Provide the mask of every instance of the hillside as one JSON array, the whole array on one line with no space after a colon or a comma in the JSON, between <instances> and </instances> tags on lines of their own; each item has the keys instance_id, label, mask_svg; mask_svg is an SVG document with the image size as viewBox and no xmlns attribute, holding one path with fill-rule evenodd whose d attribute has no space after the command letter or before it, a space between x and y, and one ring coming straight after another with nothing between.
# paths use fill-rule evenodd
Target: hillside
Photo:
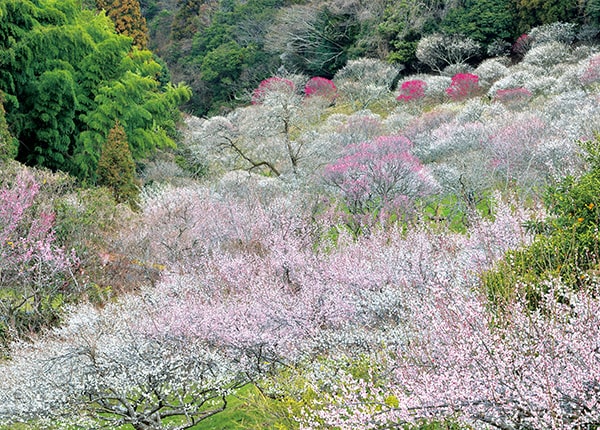
<instances>
[{"instance_id":1,"label":"hillside","mask_svg":"<svg viewBox=\"0 0 600 430\"><path fill-rule=\"evenodd\" d=\"M39 60L17 55L1 57L11 72L1 74L6 112L0 111L0 426L6 430L47 428L172 429L580 429L600 426L599 286L600 156L600 51L587 26L562 21L531 27L506 52L478 57L483 40L431 32L414 44L421 66L357 56L319 76L287 67L257 80L241 105L205 118L177 112L191 91L187 86L170 84L159 59L116 29L109 17L69 2L16 0L0 5L6 53L38 52ZM195 3L212 12L213 22L253 15L255 2ZM65 46L80 37L81 52L72 50L68 61L39 46L55 36ZM149 25L167 10L192 2L141 4ZM267 21L275 8L279 19L312 5L299 2L262 8ZM445 11L450 16L484 2L466 2ZM44 162L25 156L30 144L39 146ZM97 66L105 54L115 68ZM357 6L347 2L326 4L328 8Z\"/></svg>"},{"instance_id":2,"label":"hillside","mask_svg":"<svg viewBox=\"0 0 600 430\"><path fill-rule=\"evenodd\" d=\"M175 82L184 81L193 88L193 97L184 109L198 116L217 114L247 102L247 96L260 82L284 68L290 73L331 78L349 60L372 57L406 69L404 74L430 71L429 67L417 57L417 45L420 39L435 33L467 37L479 44L480 48L470 60L470 64L476 64L487 58L507 54L517 38L534 27L555 22L570 22L581 26L583 38L596 37L600 10L595 1L581 1L547 0L543 1L489 0L450 1L432 0L378 0L369 2L357 0L252 0L242 1L220 0L146 0L141 2L150 33L150 47L168 64Z\"/></svg>"}]
</instances>

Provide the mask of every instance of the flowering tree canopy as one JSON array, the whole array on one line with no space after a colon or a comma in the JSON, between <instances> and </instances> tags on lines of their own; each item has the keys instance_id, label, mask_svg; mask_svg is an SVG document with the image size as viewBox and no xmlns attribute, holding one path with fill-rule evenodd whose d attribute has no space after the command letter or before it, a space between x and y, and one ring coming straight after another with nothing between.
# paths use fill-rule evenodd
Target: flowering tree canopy
<instances>
[{"instance_id":1,"label":"flowering tree canopy","mask_svg":"<svg viewBox=\"0 0 600 430\"><path fill-rule=\"evenodd\" d=\"M409 210L413 199L428 192L433 186L419 160L411 152L412 144L405 136L382 136L371 141L349 146L345 148L343 155L336 161L326 166L324 173L325 180L339 189L351 213L357 214L376 213L383 209L395 210L399 209L403 212Z\"/></svg>"},{"instance_id":2,"label":"flowering tree canopy","mask_svg":"<svg viewBox=\"0 0 600 430\"><path fill-rule=\"evenodd\" d=\"M263 80L259 85L254 91L252 95L252 104L259 104L264 102L265 98L269 96L270 93L275 93L279 92L286 93L294 93L295 89L295 84L291 80L275 76L267 79Z\"/></svg>"},{"instance_id":3,"label":"flowering tree canopy","mask_svg":"<svg viewBox=\"0 0 600 430\"><path fill-rule=\"evenodd\" d=\"M479 90L479 77L475 75L467 73L460 73L452 76L452 82L449 88L447 88L446 92L451 99L455 101L460 101L473 96L477 94Z\"/></svg>"},{"instance_id":4,"label":"flowering tree canopy","mask_svg":"<svg viewBox=\"0 0 600 430\"><path fill-rule=\"evenodd\" d=\"M334 83L334 82L326 78L320 77L312 77L307 83L305 87L305 93L307 97L315 96L322 97L331 101L335 100L337 93L337 88Z\"/></svg>"},{"instance_id":5,"label":"flowering tree canopy","mask_svg":"<svg viewBox=\"0 0 600 430\"><path fill-rule=\"evenodd\" d=\"M406 102L419 100L425 97L425 89L427 85L424 81L416 79L417 80L406 81L401 84L400 89L400 94L396 98L396 100Z\"/></svg>"}]
</instances>

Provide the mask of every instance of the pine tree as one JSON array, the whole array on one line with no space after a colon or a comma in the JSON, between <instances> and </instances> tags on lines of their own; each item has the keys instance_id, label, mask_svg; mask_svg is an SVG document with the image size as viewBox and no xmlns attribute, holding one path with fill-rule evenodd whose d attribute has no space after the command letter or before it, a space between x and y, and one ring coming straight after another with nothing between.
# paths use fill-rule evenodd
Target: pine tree
<instances>
[{"instance_id":1,"label":"pine tree","mask_svg":"<svg viewBox=\"0 0 600 430\"><path fill-rule=\"evenodd\" d=\"M96 0L96 5L99 10L104 10L114 23L117 33L131 37L135 45L141 49L145 49L148 42L148 31L145 18L142 16L140 4L138 0Z\"/></svg>"},{"instance_id":2,"label":"pine tree","mask_svg":"<svg viewBox=\"0 0 600 430\"><path fill-rule=\"evenodd\" d=\"M110 131L106 142L104 146L98 162L97 172L98 184L105 186L111 189L117 202L122 203L127 203L134 209L138 207L137 201L139 193L139 189L135 175L135 165L131 153L125 132L118 120Z\"/></svg>"}]
</instances>

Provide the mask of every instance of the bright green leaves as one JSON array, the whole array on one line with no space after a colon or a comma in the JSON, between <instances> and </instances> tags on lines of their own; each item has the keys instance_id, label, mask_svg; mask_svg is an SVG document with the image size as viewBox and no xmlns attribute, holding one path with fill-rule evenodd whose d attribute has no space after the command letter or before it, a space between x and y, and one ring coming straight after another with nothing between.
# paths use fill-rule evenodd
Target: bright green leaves
<instances>
[{"instance_id":1,"label":"bright green leaves","mask_svg":"<svg viewBox=\"0 0 600 430\"><path fill-rule=\"evenodd\" d=\"M77 0L40 0L33 2L26 0L10 0L0 4L0 46L6 49L0 49L0 90L5 92L6 119L20 144L18 158L24 162L70 172L89 182L94 182L101 149L115 123L119 121L125 131L134 159L147 156L156 149L174 145L175 126L179 113L177 107L190 98L190 91L184 86L174 87L161 82L166 72L149 51L132 48L132 38L115 34L114 26L104 14L83 10Z\"/></svg>"},{"instance_id":2,"label":"bright green leaves","mask_svg":"<svg viewBox=\"0 0 600 430\"><path fill-rule=\"evenodd\" d=\"M101 87L95 100L96 108L88 114L81 115L87 129L80 134L79 144L75 156L80 175L90 176L97 161L97 155L101 144L107 136L107 132L118 120L125 131L134 159L139 159L149 155L157 148L174 147L173 137L178 116L177 106L188 100L191 94L189 88L183 85L175 87L171 85L160 91L158 89L158 82L150 77L127 71L121 78Z\"/></svg>"},{"instance_id":3,"label":"bright green leaves","mask_svg":"<svg viewBox=\"0 0 600 430\"><path fill-rule=\"evenodd\" d=\"M484 276L484 287L493 304L501 306L520 295L526 298L531 306L535 307L547 288L546 281L558 278L566 285L576 290L586 288L594 284L600 265L600 237L598 230L600 223L600 148L600 135L595 140L582 143L586 158L590 165L590 170L579 178L567 177L556 186L548 188L545 198L545 203L550 216L548 221L528 223L528 227L537 235L532 244L523 249L512 251L491 271Z\"/></svg>"},{"instance_id":4,"label":"bright green leaves","mask_svg":"<svg viewBox=\"0 0 600 430\"><path fill-rule=\"evenodd\" d=\"M0 48L7 49L13 45L26 34L26 32L33 28L36 22L35 17L37 14L38 8L32 2L24 0L4 0L0 5Z\"/></svg>"}]
</instances>

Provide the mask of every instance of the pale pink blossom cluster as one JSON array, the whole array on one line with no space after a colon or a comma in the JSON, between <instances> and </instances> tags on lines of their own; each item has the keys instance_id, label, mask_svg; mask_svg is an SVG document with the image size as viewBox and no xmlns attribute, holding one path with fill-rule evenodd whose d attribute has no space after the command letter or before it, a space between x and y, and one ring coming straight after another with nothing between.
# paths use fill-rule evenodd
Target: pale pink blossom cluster
<instances>
[{"instance_id":1,"label":"pale pink blossom cluster","mask_svg":"<svg viewBox=\"0 0 600 430\"><path fill-rule=\"evenodd\" d=\"M77 270L78 260L74 254L56 245L54 228L55 216L51 210L39 206L37 201L40 185L31 173L23 170L16 173L12 183L4 185L0 190L0 297L0 328L18 336L39 330L47 323L46 319L52 320L56 317L47 318L44 314L54 314L58 310L51 307L51 302L77 285L73 274Z\"/></svg>"},{"instance_id":2,"label":"pale pink blossom cluster","mask_svg":"<svg viewBox=\"0 0 600 430\"><path fill-rule=\"evenodd\" d=\"M405 136L380 136L372 141L347 146L339 159L325 167L324 176L326 182L339 189L344 202L352 214L372 214L381 211L390 212L398 211L402 217L411 210L411 203L416 197L425 195L435 189L435 184L429 177L419 159L412 154L412 144Z\"/></svg>"},{"instance_id":3,"label":"pale pink blossom cluster","mask_svg":"<svg viewBox=\"0 0 600 430\"><path fill-rule=\"evenodd\" d=\"M523 300L513 303L502 316L493 317L484 298L474 294L460 293L449 285L441 285L407 304L412 310L410 323L417 335L396 352L389 380L383 384L367 379L357 379L347 375L339 381L339 390L322 402L323 410L305 414L302 428L382 428L427 420L456 420L472 428L521 429L580 429L597 423L600 418L600 355L599 351L600 303L594 293L580 292L565 296L560 281L550 281L542 308L532 311ZM562 303L555 300L558 293L563 297Z\"/></svg>"}]
</instances>

